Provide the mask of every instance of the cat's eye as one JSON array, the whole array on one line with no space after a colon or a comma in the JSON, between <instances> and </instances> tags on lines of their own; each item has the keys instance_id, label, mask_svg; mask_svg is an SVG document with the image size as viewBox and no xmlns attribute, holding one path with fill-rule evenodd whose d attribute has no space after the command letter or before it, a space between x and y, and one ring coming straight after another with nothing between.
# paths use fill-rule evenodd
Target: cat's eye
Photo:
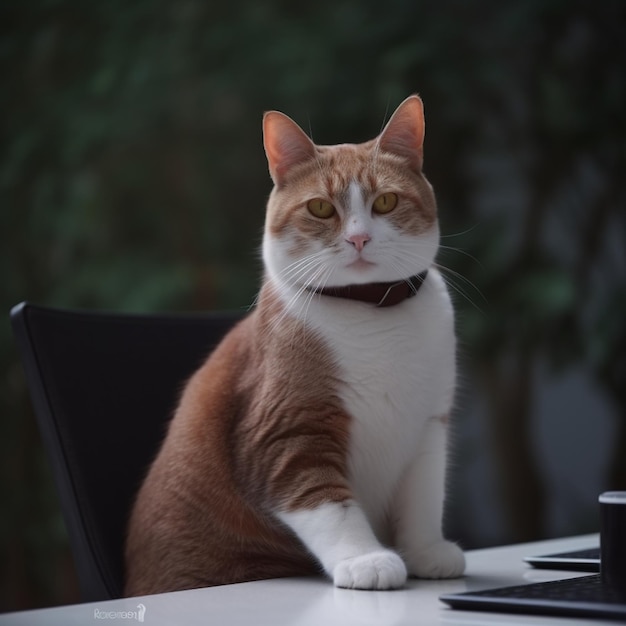
<instances>
[{"instance_id":1,"label":"cat's eye","mask_svg":"<svg viewBox=\"0 0 626 626\"><path fill-rule=\"evenodd\" d=\"M381 195L376 198L373 204L373 211L379 214L384 214L388 213L393 210L396 206L398 202L398 196L394 193L389 192Z\"/></svg>"},{"instance_id":2,"label":"cat's eye","mask_svg":"<svg viewBox=\"0 0 626 626\"><path fill-rule=\"evenodd\" d=\"M322 219L326 219L331 217L335 214L335 209L333 205L329 202L325 200L317 198L310 200L307 204L308 211L314 216Z\"/></svg>"}]
</instances>

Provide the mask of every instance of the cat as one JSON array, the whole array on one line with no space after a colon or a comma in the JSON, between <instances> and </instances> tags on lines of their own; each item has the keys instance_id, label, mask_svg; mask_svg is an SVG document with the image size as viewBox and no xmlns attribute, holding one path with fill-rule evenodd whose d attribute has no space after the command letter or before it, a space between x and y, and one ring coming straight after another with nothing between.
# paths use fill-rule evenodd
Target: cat
<instances>
[{"instance_id":1,"label":"cat","mask_svg":"<svg viewBox=\"0 0 626 626\"><path fill-rule=\"evenodd\" d=\"M408 576L442 578L462 576L465 564L462 550L442 535L448 421L455 388L455 342L453 309L444 281L435 264L439 235L435 196L422 171L424 123L422 100L414 94L401 103L377 138L362 144L316 145L292 119L277 111L266 112L263 121L264 146L274 186L268 201L262 252L266 272L255 309L227 335L187 384L161 448L139 492L130 519L126 548L126 595L138 595L253 580L325 572L339 588L390 589L404 586Z\"/></svg>"}]
</instances>

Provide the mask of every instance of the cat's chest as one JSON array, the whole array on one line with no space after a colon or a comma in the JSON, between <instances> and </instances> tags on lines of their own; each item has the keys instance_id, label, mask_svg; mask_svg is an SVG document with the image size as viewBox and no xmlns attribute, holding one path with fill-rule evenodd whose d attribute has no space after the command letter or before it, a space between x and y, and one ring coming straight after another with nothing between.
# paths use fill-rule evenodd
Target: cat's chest
<instances>
[{"instance_id":1,"label":"cat's chest","mask_svg":"<svg viewBox=\"0 0 626 626\"><path fill-rule=\"evenodd\" d=\"M384 422L390 425L397 420L398 426L435 415L449 404L454 385L455 365L455 344L453 315L450 301L441 276L433 271L417 296L395 307L377 309L369 305L330 298L309 307L308 318L336 359L339 373L339 393L348 408L354 408L353 416L357 421Z\"/></svg>"},{"instance_id":2,"label":"cat's chest","mask_svg":"<svg viewBox=\"0 0 626 626\"><path fill-rule=\"evenodd\" d=\"M396 307L374 310L366 305L324 301L319 307L311 306L308 316L335 357L339 370L338 394L352 418L349 457L353 486L363 500L372 500L372 509L376 509L394 488L402 473L415 454L423 425L429 418L449 412L454 390L455 374L455 343L452 308L441 277L434 274L415 297Z\"/></svg>"}]
</instances>

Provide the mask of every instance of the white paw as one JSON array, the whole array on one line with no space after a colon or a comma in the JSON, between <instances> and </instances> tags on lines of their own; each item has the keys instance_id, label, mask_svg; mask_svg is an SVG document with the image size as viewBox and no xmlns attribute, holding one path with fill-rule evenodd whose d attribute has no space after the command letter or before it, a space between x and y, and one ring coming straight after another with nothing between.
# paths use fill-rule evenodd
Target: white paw
<instances>
[{"instance_id":1,"label":"white paw","mask_svg":"<svg viewBox=\"0 0 626 626\"><path fill-rule=\"evenodd\" d=\"M405 584L407 577L407 569L401 558L393 552L388 550L380 550L363 555L343 560L336 565L333 572L334 586L345 588L369 590L376 590L393 589L401 587Z\"/></svg>"},{"instance_id":2,"label":"white paw","mask_svg":"<svg viewBox=\"0 0 626 626\"><path fill-rule=\"evenodd\" d=\"M456 578L461 576L465 569L465 558L461 549L456 544L443 540L419 550L415 550L407 560L409 564L409 570L412 575L421 578L435 579L450 578Z\"/></svg>"}]
</instances>

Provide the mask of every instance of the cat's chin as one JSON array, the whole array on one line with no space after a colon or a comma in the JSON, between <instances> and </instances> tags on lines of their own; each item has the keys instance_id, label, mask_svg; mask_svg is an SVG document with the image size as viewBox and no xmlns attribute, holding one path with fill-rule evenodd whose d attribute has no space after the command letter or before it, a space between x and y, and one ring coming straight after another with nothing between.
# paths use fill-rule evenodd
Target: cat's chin
<instances>
[{"instance_id":1,"label":"cat's chin","mask_svg":"<svg viewBox=\"0 0 626 626\"><path fill-rule=\"evenodd\" d=\"M411 277L398 275L396 270L386 266L361 259L359 259L345 266L341 271L336 271L333 276L333 280L328 282L325 286L332 287L339 287L354 284L354 285L371 283L392 282L399 281ZM418 274L419 270L413 273Z\"/></svg>"}]
</instances>

